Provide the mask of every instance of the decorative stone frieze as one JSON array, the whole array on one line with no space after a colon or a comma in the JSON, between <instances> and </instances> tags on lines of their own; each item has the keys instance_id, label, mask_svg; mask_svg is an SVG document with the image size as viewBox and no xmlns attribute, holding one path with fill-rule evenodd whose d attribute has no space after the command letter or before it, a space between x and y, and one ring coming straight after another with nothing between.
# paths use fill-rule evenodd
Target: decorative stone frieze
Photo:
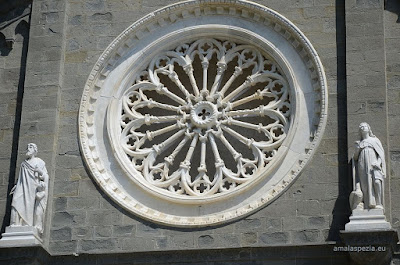
<instances>
[{"instance_id":1,"label":"decorative stone frieze","mask_svg":"<svg viewBox=\"0 0 400 265\"><path fill-rule=\"evenodd\" d=\"M188 1L166 7L146 16L132 25L113 41L96 63L84 88L80 109L79 122L80 144L85 161L96 182L113 200L129 211L157 223L175 226L203 226L222 223L248 214L273 201L295 180L314 152L322 137L327 115L327 88L323 68L317 54L305 36L290 22L279 14L265 7L246 1Z\"/></svg>"}]
</instances>

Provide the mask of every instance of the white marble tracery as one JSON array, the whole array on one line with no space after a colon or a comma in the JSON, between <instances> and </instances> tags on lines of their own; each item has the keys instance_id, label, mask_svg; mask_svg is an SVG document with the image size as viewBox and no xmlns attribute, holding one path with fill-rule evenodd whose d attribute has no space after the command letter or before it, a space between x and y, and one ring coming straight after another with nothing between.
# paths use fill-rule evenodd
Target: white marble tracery
<instances>
[{"instance_id":1,"label":"white marble tracery","mask_svg":"<svg viewBox=\"0 0 400 265\"><path fill-rule=\"evenodd\" d=\"M152 221L166 225L188 227L213 225L240 218L268 204L284 192L297 177L310 159L321 140L327 117L327 88L323 67L315 50L298 28L278 13L265 7L248 1L205 0L183 2L160 9L135 22L115 39L100 57L89 76L83 92L79 117L79 131L82 154L89 171L105 193L126 210Z\"/></svg>"},{"instance_id":2,"label":"white marble tracery","mask_svg":"<svg viewBox=\"0 0 400 265\"><path fill-rule=\"evenodd\" d=\"M121 127L120 146L131 160L136 170L143 175L143 180L155 187L161 188L173 193L188 196L204 196L231 191L242 184L256 178L271 161L285 138L289 129L290 108L288 83L280 73L275 63L268 59L254 46L208 38L204 38L193 42L180 45L173 50L164 51L155 56L145 71L139 74L134 84L126 90L119 102L121 110L120 123L115 125ZM168 78L180 93L174 93L162 82L163 76ZM235 163L234 168L230 169L225 164L226 156L231 156ZM226 134L234 138L242 146L236 146L226 138ZM243 148L251 149L251 156L246 156L239 151ZM170 99L170 104L158 102L164 95ZM160 115L147 114L151 109L162 110ZM194 150L200 151L199 161L194 161ZM206 155L213 156L212 163L206 163ZM261 141L251 138L254 133L259 134ZM164 140L157 140L166 133L170 136ZM156 92L153 99L148 95L150 90ZM185 154L178 162L176 157L181 153ZM156 129L150 130L153 124L160 124ZM224 146L229 152L221 151L220 145ZM160 155L163 159L159 163L155 162ZM179 165L175 170L170 170L174 164ZM259 123L251 122L255 116ZM215 67L211 70L210 63L214 63ZM229 63L232 70L226 68ZM194 64L195 59L201 63ZM238 83L239 78L245 80ZM144 147L147 143L152 147ZM200 73L195 76L194 72Z\"/></svg>"}]
</instances>

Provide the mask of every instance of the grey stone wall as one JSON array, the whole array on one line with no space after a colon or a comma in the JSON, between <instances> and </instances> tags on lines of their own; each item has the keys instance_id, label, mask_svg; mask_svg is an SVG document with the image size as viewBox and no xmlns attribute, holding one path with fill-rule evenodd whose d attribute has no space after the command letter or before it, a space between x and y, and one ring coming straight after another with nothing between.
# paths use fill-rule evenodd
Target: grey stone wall
<instances>
[{"instance_id":1,"label":"grey stone wall","mask_svg":"<svg viewBox=\"0 0 400 265\"><path fill-rule=\"evenodd\" d=\"M2 223L1 231L4 231L4 227L9 220L10 199L7 195L14 184L15 169L18 145L19 121L25 79L26 57L28 49L29 29L30 1L3 1L0 10L0 219Z\"/></svg>"},{"instance_id":2,"label":"grey stone wall","mask_svg":"<svg viewBox=\"0 0 400 265\"><path fill-rule=\"evenodd\" d=\"M387 1L384 14L385 30L386 77L387 83L388 121L389 152L388 157L390 176L391 210L391 222L394 228L400 231L400 207L399 203L400 197L400 135L399 131L400 127L400 55L399 51L400 35L400 3L397 1Z\"/></svg>"},{"instance_id":3,"label":"grey stone wall","mask_svg":"<svg viewBox=\"0 0 400 265\"><path fill-rule=\"evenodd\" d=\"M361 1L351 0L346 2L346 59L347 81L347 94L348 134L348 143L349 157L354 151L354 142L359 139L359 124L364 121L370 124L374 134L380 139L387 154L389 149L388 126L388 111L387 94L385 74L385 51L384 28L384 1ZM386 215L390 217L390 193L386 192L385 197ZM385 180L385 189L389 191L390 181L390 177Z\"/></svg>"},{"instance_id":4,"label":"grey stone wall","mask_svg":"<svg viewBox=\"0 0 400 265\"><path fill-rule=\"evenodd\" d=\"M33 2L24 94L21 111L21 129L14 145L12 141L16 108L18 70L22 70L18 62L22 57L22 38L7 56L0 56L0 177L0 214L5 215L10 202L5 199L14 177L10 172L10 160L19 165L23 158L23 150L28 142L36 142L40 150L40 156L47 164L51 179L49 204L44 242L45 248L53 257L34 249L26 255L15 252L13 262L25 258L25 264L77 264L100 263L141 264L147 262L195 264L233 264L231 260L237 260L238 264L266 264L267 259L279 264L347 264L347 253L332 253L333 245L350 214L348 203L349 186L348 171L349 148L357 138L358 123L368 121L388 152L390 175L386 183L387 216L397 230L400 226L400 209L395 203L400 195L400 139L397 131L400 126L400 91L398 3L388 0L385 12L382 0L371 1L355 0L329 0L259 0L255 1L279 12L293 22L308 37L320 56L327 75L329 92L329 116L324 138L314 157L293 185L273 203L246 218L220 226L197 229L182 229L159 226L143 220L125 211L109 199L94 182L86 170L78 147L77 120L80 100L85 82L96 60L112 40L131 24L143 16L174 1L149 0L145 1L119 0L38 0ZM10 264L8 249L0 251L0 264ZM19 156L11 160L13 146L18 146ZM5 217L2 226L9 225ZM134 254L116 254L126 252Z\"/></svg>"},{"instance_id":5,"label":"grey stone wall","mask_svg":"<svg viewBox=\"0 0 400 265\"><path fill-rule=\"evenodd\" d=\"M339 177L339 173L344 171L347 166L346 149L340 149L339 144L346 140L346 132L339 133L339 124L345 122L343 94L345 90L343 74L338 78L343 60L342 56L344 39L344 4L340 1L256 1L281 13L297 25L311 41L320 55L328 77L330 113L325 137L313 160L292 187L282 196L270 205L256 213L244 219L223 226L198 229L178 229L158 226L140 219L119 208L100 190L86 172L79 151L76 125L80 99L85 82L94 63L109 43L128 26L144 15L175 1L76 1L66 1L65 34L65 52L60 100L54 179L52 210L49 217L48 250L53 254L128 252L142 251L272 246L292 244L321 244L338 238L338 230L343 229L348 215L346 181L345 176ZM47 22L61 19L61 16L44 14Z\"/></svg>"},{"instance_id":6,"label":"grey stone wall","mask_svg":"<svg viewBox=\"0 0 400 265\"><path fill-rule=\"evenodd\" d=\"M26 75L21 115L21 125L19 139L18 138L19 152L17 162L17 171L18 173L20 163L25 159L24 150L29 142L33 142L37 144L39 151L38 156L45 161L50 178L49 185L49 202L47 208L47 220L51 220L53 203L52 202L53 191L55 176L55 171L57 167L57 155L59 131L63 129L60 116L60 91L63 84L64 76L64 48L65 44L64 40L67 33L64 28L66 15L65 10L66 3L63 1L34 1L32 4L32 11L30 27L30 34L27 59ZM50 222L46 220L47 224L44 233L44 238L49 238ZM47 246L49 240L45 239L43 244Z\"/></svg>"},{"instance_id":7,"label":"grey stone wall","mask_svg":"<svg viewBox=\"0 0 400 265\"><path fill-rule=\"evenodd\" d=\"M61 264L66 265L72 264L77 265L97 264L101 265L112 264L138 265L159 264L164 264L177 265L182 264L199 265L201 264L214 265L302 265L340 264L345 265L352 264L341 253L332 251L333 245L326 245L324 246L305 246L299 247L293 246L274 248L240 248L193 250L167 251L159 251L151 253L132 253L100 254L96 255L82 254L78 256L51 256L42 249L38 248L29 248L11 251L4 249L0 249L0 265L11 265L18 264L33 265Z\"/></svg>"}]
</instances>

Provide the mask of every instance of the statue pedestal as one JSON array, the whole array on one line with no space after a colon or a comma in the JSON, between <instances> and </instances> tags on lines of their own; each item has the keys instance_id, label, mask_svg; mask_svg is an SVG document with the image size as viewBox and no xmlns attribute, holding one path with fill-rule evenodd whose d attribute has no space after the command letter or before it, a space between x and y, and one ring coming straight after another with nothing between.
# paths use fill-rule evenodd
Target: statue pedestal
<instances>
[{"instance_id":1,"label":"statue pedestal","mask_svg":"<svg viewBox=\"0 0 400 265\"><path fill-rule=\"evenodd\" d=\"M386 221L383 209L354 209L350 218L350 222L345 225L345 231L378 231L391 230L391 224Z\"/></svg>"},{"instance_id":2,"label":"statue pedestal","mask_svg":"<svg viewBox=\"0 0 400 265\"><path fill-rule=\"evenodd\" d=\"M390 265L398 240L397 232L393 230L390 223L386 221L383 209L354 209L350 218L350 222L345 225L345 231L340 232L342 240L349 252L350 257L355 264L364 265L364 264L385 265Z\"/></svg>"},{"instance_id":3,"label":"statue pedestal","mask_svg":"<svg viewBox=\"0 0 400 265\"><path fill-rule=\"evenodd\" d=\"M346 231L340 231L340 236L343 242L347 248L351 259L354 263L351 264L363 265L367 264L382 265L390 265L393 257L393 255L396 249L396 245L399 239L398 238L397 231L393 230L356 231Z\"/></svg>"},{"instance_id":4,"label":"statue pedestal","mask_svg":"<svg viewBox=\"0 0 400 265\"><path fill-rule=\"evenodd\" d=\"M3 232L0 242L0 248L11 247L19 247L38 246L42 245L42 241L39 236L36 228L31 226L7 226L4 234Z\"/></svg>"}]
</instances>

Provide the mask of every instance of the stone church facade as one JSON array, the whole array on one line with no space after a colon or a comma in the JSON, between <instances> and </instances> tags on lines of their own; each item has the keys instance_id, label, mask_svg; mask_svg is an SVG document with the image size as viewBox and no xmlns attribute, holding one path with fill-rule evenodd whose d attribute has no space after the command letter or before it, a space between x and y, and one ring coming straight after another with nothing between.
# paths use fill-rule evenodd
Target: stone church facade
<instances>
[{"instance_id":1,"label":"stone church facade","mask_svg":"<svg viewBox=\"0 0 400 265\"><path fill-rule=\"evenodd\" d=\"M0 264L329 264L400 264L397 233L400 225L400 139L400 2L395 0L256 0L252 1L206 0L202 1L52 0L19 0L0 3L0 210L3 237L0 241ZM351 160L355 151L354 142L360 140L359 124L366 121L383 146L386 165L383 192L384 217L391 229L379 229L373 226L356 232L344 230L353 212L348 199L353 189ZM39 157L45 162L49 178L43 230L37 243L1 244L11 220L12 191L25 158L25 147L30 143L37 144ZM380 247L385 251L348 250L352 247ZM247 122L239 115L257 117ZM245 92L262 83L257 91Z\"/></svg>"}]
</instances>

